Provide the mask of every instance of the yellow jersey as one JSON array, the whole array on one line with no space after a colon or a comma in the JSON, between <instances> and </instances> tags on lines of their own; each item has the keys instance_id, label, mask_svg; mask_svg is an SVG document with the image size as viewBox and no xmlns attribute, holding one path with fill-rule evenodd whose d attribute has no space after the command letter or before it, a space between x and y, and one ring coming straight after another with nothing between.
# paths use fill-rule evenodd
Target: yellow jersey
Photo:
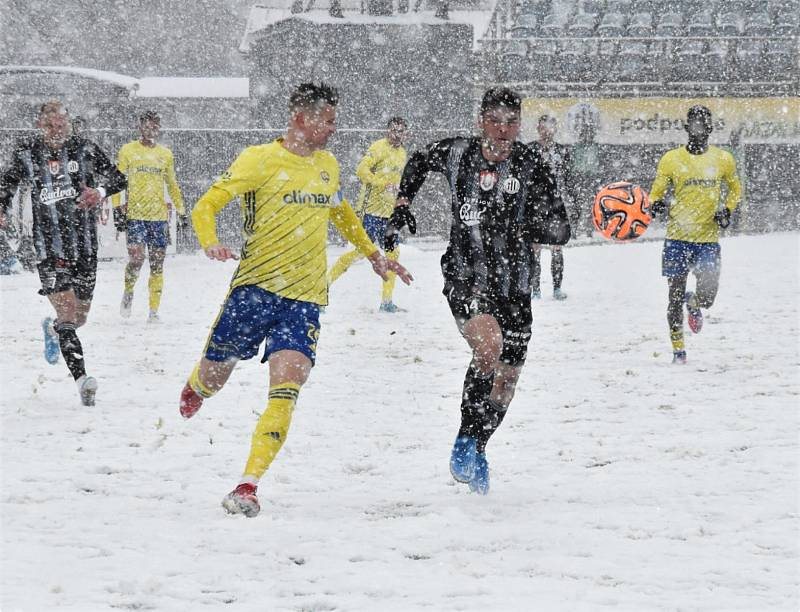
<instances>
[{"instance_id":1,"label":"yellow jersey","mask_svg":"<svg viewBox=\"0 0 800 612\"><path fill-rule=\"evenodd\" d=\"M158 144L152 147L147 147L137 140L124 144L118 152L117 166L120 171L127 176L126 203L127 218L132 220L161 221L169 220L164 191L165 182L171 199L179 215L185 214L184 204L181 192L177 183L172 152L165 146ZM120 194L112 195L112 205L117 208L121 203Z\"/></svg>"},{"instance_id":2,"label":"yellow jersey","mask_svg":"<svg viewBox=\"0 0 800 612\"><path fill-rule=\"evenodd\" d=\"M215 216L232 199L240 195L245 241L238 267L231 282L231 289L245 285L255 285L286 298L311 302L323 305L327 304L326 256L329 218L345 238L355 245L359 252L368 257L378 250L368 237L349 204L341 198L339 164L330 152L321 149L308 156L299 156L284 148L280 138L272 142L246 148L222 176L197 203L192 211L193 224L201 246L205 249L217 243Z\"/></svg>"},{"instance_id":3,"label":"yellow jersey","mask_svg":"<svg viewBox=\"0 0 800 612\"><path fill-rule=\"evenodd\" d=\"M684 147L676 148L664 154L658 164L655 180L650 191L650 201L663 200L670 183L673 187L675 200L670 204L666 235L667 239L703 243L718 243L720 229L714 218L720 200L723 182L727 189L725 205L732 212L740 200L741 188L733 155L717 147L709 146L707 152L697 155L692 154Z\"/></svg>"},{"instance_id":4,"label":"yellow jersey","mask_svg":"<svg viewBox=\"0 0 800 612\"><path fill-rule=\"evenodd\" d=\"M406 151L402 146L396 147L392 146L387 139L383 138L373 143L357 166L356 173L362 184L357 206L359 213L364 213L378 217L387 218L392 214L400 181L407 157ZM395 185L395 189L386 190L390 185Z\"/></svg>"}]
</instances>

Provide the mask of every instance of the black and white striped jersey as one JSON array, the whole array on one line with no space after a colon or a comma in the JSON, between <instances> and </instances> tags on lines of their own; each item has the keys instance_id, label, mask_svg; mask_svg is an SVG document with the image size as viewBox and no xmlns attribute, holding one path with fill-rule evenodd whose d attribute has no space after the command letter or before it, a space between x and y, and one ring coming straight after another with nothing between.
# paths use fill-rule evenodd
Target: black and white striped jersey
<instances>
[{"instance_id":1,"label":"black and white striped jersey","mask_svg":"<svg viewBox=\"0 0 800 612\"><path fill-rule=\"evenodd\" d=\"M480 138L449 138L429 144L427 149L413 154L404 170L398 197L413 200L430 172L442 173L450 185L452 217L448 247L440 262L446 283L470 284L474 292L485 294L493 299L527 299L530 294L530 274L533 243L564 244L569 240L570 229L563 203L556 196L555 178L538 153L522 143L514 143L510 157L502 162L489 162L482 156Z\"/></svg>"},{"instance_id":2,"label":"black and white striped jersey","mask_svg":"<svg viewBox=\"0 0 800 612\"><path fill-rule=\"evenodd\" d=\"M0 174L0 206L5 214L19 186L27 184L31 189L34 246L39 262L48 259L60 259L69 261L92 260L97 257L97 224L96 211L79 209L76 204L83 186L94 188L102 187L108 196L126 188L126 179L96 144L86 139L73 136L68 139L60 150L53 151L44 142L40 135L20 140L16 145L10 164Z\"/></svg>"}]
</instances>

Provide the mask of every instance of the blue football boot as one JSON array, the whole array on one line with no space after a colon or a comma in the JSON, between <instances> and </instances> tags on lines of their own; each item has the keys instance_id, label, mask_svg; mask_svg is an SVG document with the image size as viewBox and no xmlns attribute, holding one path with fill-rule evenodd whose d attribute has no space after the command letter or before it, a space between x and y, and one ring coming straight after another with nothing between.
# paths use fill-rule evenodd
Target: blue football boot
<instances>
[{"instance_id":1,"label":"blue football boot","mask_svg":"<svg viewBox=\"0 0 800 612\"><path fill-rule=\"evenodd\" d=\"M476 463L476 446L477 442L475 438L468 436L460 436L456 438L452 451L450 462L450 470L453 477L457 482L468 483L474 478Z\"/></svg>"},{"instance_id":2,"label":"blue football boot","mask_svg":"<svg viewBox=\"0 0 800 612\"><path fill-rule=\"evenodd\" d=\"M47 317L42 320L42 328L44 335L44 357L49 364L55 364L59 361L60 349L59 338L53 326L53 318Z\"/></svg>"},{"instance_id":3,"label":"blue football boot","mask_svg":"<svg viewBox=\"0 0 800 612\"><path fill-rule=\"evenodd\" d=\"M475 460L475 470L473 478L469 483L470 490L480 495L487 495L489 491L490 485L489 468L485 453L476 453Z\"/></svg>"}]
</instances>

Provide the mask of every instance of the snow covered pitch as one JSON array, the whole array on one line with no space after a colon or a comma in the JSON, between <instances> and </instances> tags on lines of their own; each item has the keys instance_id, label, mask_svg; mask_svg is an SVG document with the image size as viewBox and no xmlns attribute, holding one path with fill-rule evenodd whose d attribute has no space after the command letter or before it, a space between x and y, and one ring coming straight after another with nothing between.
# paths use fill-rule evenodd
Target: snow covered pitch
<instances>
[{"instance_id":1,"label":"snow covered pitch","mask_svg":"<svg viewBox=\"0 0 800 612\"><path fill-rule=\"evenodd\" d=\"M543 255L543 300L534 305L535 327L527 364L508 417L488 447L493 489L485 499L471 494L449 476L448 459L458 420L461 384L469 356L442 297L438 260L442 245L405 245L401 259L418 278L410 289L399 285L394 300L408 312L378 314L379 281L362 262L333 286L332 304L324 315L317 367L302 391L286 446L259 487L263 513L255 519L225 516L219 501L236 483L246 457L252 426L266 404L267 370L255 360L240 364L227 387L188 422L178 416L178 396L223 298L233 267L195 255L167 259L161 326L146 326L146 278L139 279L132 320L119 319L123 261L102 262L91 320L81 332L89 372L100 380L96 407L83 408L63 362L49 367L42 357L39 320L51 312L33 274L2 278L2 612L56 610L307 611L798 610L798 592L798 235L786 233L724 239L722 288L700 336L687 335L688 366L672 366L666 319L666 282L660 276L660 242L567 248L564 303L550 299L548 252Z\"/></svg>"}]
</instances>

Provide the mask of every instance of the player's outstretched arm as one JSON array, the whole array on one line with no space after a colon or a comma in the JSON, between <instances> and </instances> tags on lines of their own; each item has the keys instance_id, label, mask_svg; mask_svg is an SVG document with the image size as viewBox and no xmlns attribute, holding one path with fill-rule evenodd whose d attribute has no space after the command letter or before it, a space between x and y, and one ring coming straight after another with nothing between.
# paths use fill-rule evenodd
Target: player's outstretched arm
<instances>
[{"instance_id":1,"label":"player's outstretched arm","mask_svg":"<svg viewBox=\"0 0 800 612\"><path fill-rule=\"evenodd\" d=\"M381 251L376 251L367 258L372 265L374 272L380 276L384 280L388 280L388 272L394 272L406 285L410 285L411 281L413 281L413 277L404 266L397 261L388 259L379 252Z\"/></svg>"}]
</instances>

